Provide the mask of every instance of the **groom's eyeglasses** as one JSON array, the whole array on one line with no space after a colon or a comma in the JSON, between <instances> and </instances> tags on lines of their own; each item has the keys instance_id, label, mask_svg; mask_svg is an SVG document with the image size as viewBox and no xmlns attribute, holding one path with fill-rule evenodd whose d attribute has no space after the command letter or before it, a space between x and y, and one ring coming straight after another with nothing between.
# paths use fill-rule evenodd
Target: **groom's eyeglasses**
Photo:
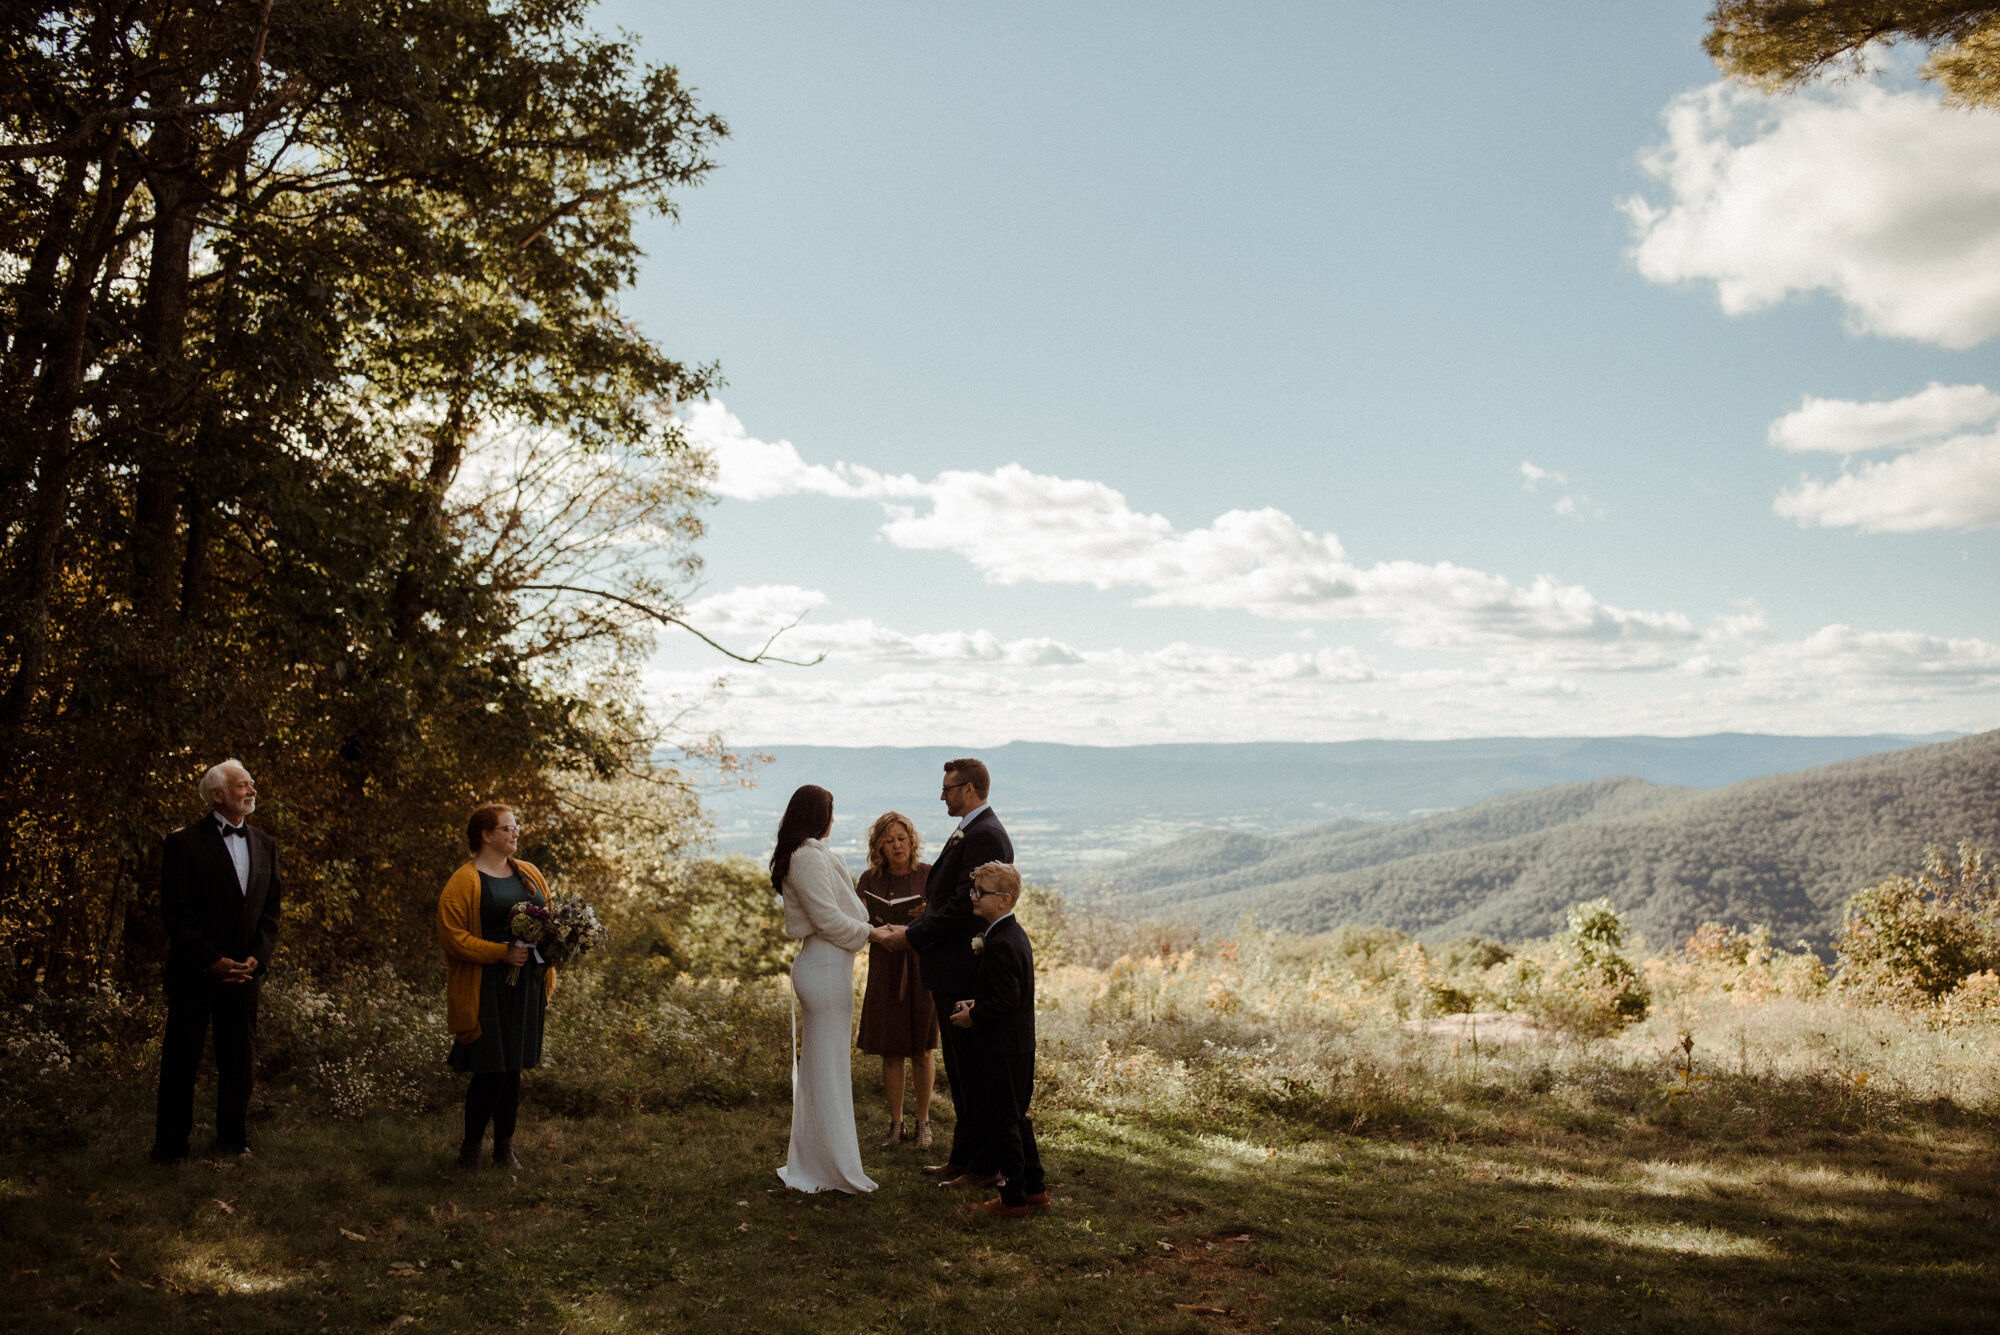
<instances>
[{"instance_id":1,"label":"groom's eyeglasses","mask_svg":"<svg viewBox=\"0 0 2000 1335\"><path fill-rule=\"evenodd\" d=\"M960 781L955 783L948 783L943 785L941 792L941 796L947 796L956 788L970 785L973 781Z\"/></svg>"}]
</instances>

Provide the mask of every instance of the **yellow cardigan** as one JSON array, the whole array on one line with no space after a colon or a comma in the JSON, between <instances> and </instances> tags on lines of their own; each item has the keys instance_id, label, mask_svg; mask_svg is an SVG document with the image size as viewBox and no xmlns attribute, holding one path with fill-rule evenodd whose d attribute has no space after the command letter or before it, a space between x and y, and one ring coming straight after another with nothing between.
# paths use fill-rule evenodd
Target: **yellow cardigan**
<instances>
[{"instance_id":1,"label":"yellow cardigan","mask_svg":"<svg viewBox=\"0 0 2000 1335\"><path fill-rule=\"evenodd\" d=\"M481 935L481 884L475 863L469 860L454 873L440 895L437 914L437 932L447 957L447 1025L459 1044L475 1042L483 1033L478 1022L481 984L485 965L504 962L510 946L506 943L489 941ZM532 864L510 858L510 864L539 904L548 904L546 880ZM554 993L554 968L545 968L545 1000Z\"/></svg>"}]
</instances>

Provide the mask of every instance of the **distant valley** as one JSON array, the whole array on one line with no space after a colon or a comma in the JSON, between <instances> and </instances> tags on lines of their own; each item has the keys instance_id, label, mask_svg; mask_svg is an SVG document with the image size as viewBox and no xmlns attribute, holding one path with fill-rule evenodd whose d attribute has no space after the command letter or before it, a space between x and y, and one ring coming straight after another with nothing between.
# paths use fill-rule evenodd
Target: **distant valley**
<instances>
[{"instance_id":1,"label":"distant valley","mask_svg":"<svg viewBox=\"0 0 2000 1335\"><path fill-rule=\"evenodd\" d=\"M720 849L765 856L787 797L799 783L818 783L836 794L835 844L856 860L868 820L892 807L911 816L933 849L953 826L936 797L944 759L978 754L994 771L993 802L1015 835L1018 859L1030 876L1085 893L1129 857L1184 836L1220 829L1256 839L1279 838L1344 819L1396 840L1383 826L1460 810L1502 795L1625 775L1658 787L1705 789L1905 748L1934 739L1897 736L1805 737L1721 734L1688 738L1499 738L1443 741L1205 744L1098 747L1019 742L997 747L770 747L751 788L726 789L707 800ZM1214 914L1239 911L1216 900Z\"/></svg>"}]
</instances>

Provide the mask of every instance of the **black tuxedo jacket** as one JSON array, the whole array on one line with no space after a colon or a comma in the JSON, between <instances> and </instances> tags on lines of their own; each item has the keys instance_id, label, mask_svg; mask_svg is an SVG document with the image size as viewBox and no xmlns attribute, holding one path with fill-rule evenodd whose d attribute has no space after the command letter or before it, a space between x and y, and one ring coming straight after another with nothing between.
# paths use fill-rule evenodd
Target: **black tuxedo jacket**
<instances>
[{"instance_id":1,"label":"black tuxedo jacket","mask_svg":"<svg viewBox=\"0 0 2000 1335\"><path fill-rule=\"evenodd\" d=\"M988 862L1012 863L1013 849L1008 833L989 806L945 843L931 867L926 881L925 912L907 928L907 944L918 953L924 985L932 992L950 1001L971 997L975 960L969 943L985 924L971 911L972 872Z\"/></svg>"},{"instance_id":2,"label":"black tuxedo jacket","mask_svg":"<svg viewBox=\"0 0 2000 1335\"><path fill-rule=\"evenodd\" d=\"M249 853L247 886L239 887L234 866L214 816L207 815L167 835L163 843L161 890L162 917L171 943L166 975L169 981L199 976L221 957L239 961L254 954L258 961L257 975L263 974L275 951L279 930L282 896L274 842L265 832L245 825Z\"/></svg>"},{"instance_id":3,"label":"black tuxedo jacket","mask_svg":"<svg viewBox=\"0 0 2000 1335\"><path fill-rule=\"evenodd\" d=\"M1031 942L1017 919L1010 915L990 926L977 959L974 983L973 1031L983 1054L995 1056L1032 1054L1035 1050L1034 966Z\"/></svg>"}]
</instances>

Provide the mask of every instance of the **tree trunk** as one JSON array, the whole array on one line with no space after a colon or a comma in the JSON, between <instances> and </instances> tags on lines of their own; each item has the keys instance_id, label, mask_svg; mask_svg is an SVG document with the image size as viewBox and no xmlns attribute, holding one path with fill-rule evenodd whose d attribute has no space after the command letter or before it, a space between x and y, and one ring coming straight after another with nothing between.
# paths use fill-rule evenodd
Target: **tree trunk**
<instances>
[{"instance_id":1,"label":"tree trunk","mask_svg":"<svg viewBox=\"0 0 2000 1335\"><path fill-rule=\"evenodd\" d=\"M49 603L55 580L57 557L65 531L71 477L83 447L74 439L74 416L83 384L88 319L98 275L111 251L123 205L138 181L136 175L118 170L122 131L111 134L100 156L97 197L90 222L72 261L59 314L58 333L30 405L27 434L38 442L37 465L18 583L20 594L15 620L16 667L13 679L0 699L0 748L15 741L39 694L46 664Z\"/></svg>"},{"instance_id":2,"label":"tree trunk","mask_svg":"<svg viewBox=\"0 0 2000 1335\"><path fill-rule=\"evenodd\" d=\"M133 511L134 606L142 626L157 627L164 622L174 603L183 461L176 457L182 444L187 396L182 381L193 242L199 211L206 193L186 123L171 119L159 123L147 143L148 183L155 207L147 288L138 323L140 346L148 366L145 419L133 425L140 434L139 469Z\"/></svg>"}]
</instances>

